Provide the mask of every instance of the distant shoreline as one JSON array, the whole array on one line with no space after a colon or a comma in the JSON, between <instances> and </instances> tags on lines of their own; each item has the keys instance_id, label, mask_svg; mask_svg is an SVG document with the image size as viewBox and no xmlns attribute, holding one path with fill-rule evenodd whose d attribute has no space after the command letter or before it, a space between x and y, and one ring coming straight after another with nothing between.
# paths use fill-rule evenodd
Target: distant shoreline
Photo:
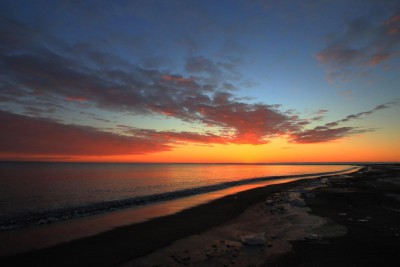
<instances>
[{"instance_id":1,"label":"distant shoreline","mask_svg":"<svg viewBox=\"0 0 400 267\"><path fill-rule=\"evenodd\" d=\"M254 163L234 162L112 162L90 161L42 161L4 160L0 160L0 164L3 163L30 163L57 164L61 163L82 164L191 164L195 165L197 164L202 165L200 164L219 165L369 165L380 164L387 165L396 164L400 164L400 162L339 162L261 162L263 163L258 162Z\"/></svg>"}]
</instances>

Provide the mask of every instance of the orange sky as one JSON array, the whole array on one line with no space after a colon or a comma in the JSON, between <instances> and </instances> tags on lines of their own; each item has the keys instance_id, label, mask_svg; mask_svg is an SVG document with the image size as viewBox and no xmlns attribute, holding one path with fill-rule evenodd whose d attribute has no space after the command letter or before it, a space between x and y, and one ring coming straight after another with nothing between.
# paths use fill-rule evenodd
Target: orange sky
<instances>
[{"instance_id":1,"label":"orange sky","mask_svg":"<svg viewBox=\"0 0 400 267\"><path fill-rule=\"evenodd\" d=\"M29 155L25 156L21 155L0 154L0 158L7 160L11 159L41 161L104 162L161 162L174 163L178 162L187 163L222 163L226 162L239 163L311 162L398 162L400 157L400 151L395 147L400 147L400 140L395 143L385 140L370 140L374 137L361 136L356 138L346 140L336 141L326 144L316 144L302 145L290 144L283 140L275 140L269 144L263 145L206 145L192 144L181 145L174 148L170 151L159 152L137 155L84 156L80 156L66 157L62 155ZM371 144L366 147L366 143Z\"/></svg>"},{"instance_id":2,"label":"orange sky","mask_svg":"<svg viewBox=\"0 0 400 267\"><path fill-rule=\"evenodd\" d=\"M170 1L167 6L158 1L99 1L81 3L73 1L67 5L62 1L0 1L0 47L0 160L55 161L168 162L236 162L241 163L264 162L400 162L400 97L399 93L400 75L400 1L291 1L269 1L267 6L260 1Z\"/></svg>"}]
</instances>

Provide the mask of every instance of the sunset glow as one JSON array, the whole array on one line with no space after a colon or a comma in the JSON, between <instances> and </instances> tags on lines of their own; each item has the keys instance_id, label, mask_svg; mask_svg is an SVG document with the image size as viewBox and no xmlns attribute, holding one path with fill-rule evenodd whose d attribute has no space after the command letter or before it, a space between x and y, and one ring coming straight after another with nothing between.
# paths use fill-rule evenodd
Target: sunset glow
<instances>
[{"instance_id":1,"label":"sunset glow","mask_svg":"<svg viewBox=\"0 0 400 267\"><path fill-rule=\"evenodd\" d=\"M161 1L92 1L76 2L0 1L0 160L35 161L150 162L249 163L278 162L400 162L400 75L400 4L383 1Z\"/></svg>"}]
</instances>

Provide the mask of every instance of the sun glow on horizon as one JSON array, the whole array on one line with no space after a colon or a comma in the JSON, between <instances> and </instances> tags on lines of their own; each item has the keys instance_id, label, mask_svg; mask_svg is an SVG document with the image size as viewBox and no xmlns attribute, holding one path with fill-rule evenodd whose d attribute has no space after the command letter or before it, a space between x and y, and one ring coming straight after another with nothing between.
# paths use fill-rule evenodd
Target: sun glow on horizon
<instances>
[{"instance_id":1,"label":"sun glow on horizon","mask_svg":"<svg viewBox=\"0 0 400 267\"><path fill-rule=\"evenodd\" d=\"M21 1L0 1L0 37L2 41L0 53L0 160L41 161L128 162L225 162L248 163L279 162L331 162L400 161L400 122L399 74L400 58L399 3L354 1L335 3L326 0L316 4L313 0L295 1L289 5L273 0L266 7L258 2L236 1L187 1L182 5L173 2L160 8L159 1L143 1L134 5L102 0L82 4L54 1L50 4ZM379 15L370 13L375 9L380 10Z\"/></svg>"}]
</instances>

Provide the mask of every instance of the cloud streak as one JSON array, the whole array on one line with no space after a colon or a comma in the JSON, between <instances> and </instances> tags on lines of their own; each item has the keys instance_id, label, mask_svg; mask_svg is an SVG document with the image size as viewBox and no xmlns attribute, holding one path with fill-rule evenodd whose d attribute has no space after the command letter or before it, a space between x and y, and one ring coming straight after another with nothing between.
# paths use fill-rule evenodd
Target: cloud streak
<instances>
[{"instance_id":1,"label":"cloud streak","mask_svg":"<svg viewBox=\"0 0 400 267\"><path fill-rule=\"evenodd\" d=\"M119 128L123 134L101 131L93 127L69 124L65 124L48 119L18 115L0 110L0 157L6 159L17 157L33 157L37 156L46 157L53 156L60 157L134 155L168 151L179 145L187 143L208 144L251 144L256 145L268 143L269 139L278 136L285 137L290 143L304 144L330 142L354 135L373 131L373 129L362 129L354 127L336 127L341 123L367 116L380 110L388 108L396 103L390 103L380 105L369 111L355 114L338 121L308 129L293 123L289 117L281 117L260 108L245 112L241 116L253 117L249 121L243 120L235 112L236 124L229 122L231 118L227 117L226 125L232 124L236 127L234 132L222 131L218 134L209 132L203 133L167 131L158 131L150 129L143 129L120 125ZM263 120L278 127L269 129L264 123L252 124Z\"/></svg>"},{"instance_id":2,"label":"cloud streak","mask_svg":"<svg viewBox=\"0 0 400 267\"><path fill-rule=\"evenodd\" d=\"M397 102L390 102L383 104L379 105L372 109L368 111L350 115L347 116L343 119L325 124L326 127L333 127L338 125L342 123L348 122L355 119L360 119L367 116L372 114L380 110L386 109L397 104Z\"/></svg>"},{"instance_id":3,"label":"cloud streak","mask_svg":"<svg viewBox=\"0 0 400 267\"><path fill-rule=\"evenodd\" d=\"M375 130L373 129L362 129L355 127L337 127L341 124L346 123L353 120L360 119L364 118L378 111L389 108L397 104L397 102L390 102L383 104L379 105L372 109L368 111L358 113L349 115L344 118L340 120L328 123L322 126L318 126L311 129L302 130L297 132L292 133L289 138L289 142L302 144L328 142L342 139L350 136L370 132Z\"/></svg>"},{"instance_id":4,"label":"cloud streak","mask_svg":"<svg viewBox=\"0 0 400 267\"><path fill-rule=\"evenodd\" d=\"M289 142L300 144L304 144L319 143L328 142L338 140L352 135L359 134L371 131L372 130L365 130L359 129L352 127L346 127L332 128L321 126L312 129L294 133L289 137Z\"/></svg>"},{"instance_id":5,"label":"cloud streak","mask_svg":"<svg viewBox=\"0 0 400 267\"><path fill-rule=\"evenodd\" d=\"M145 64L124 58L120 55L82 41L67 42L6 17L1 17L0 34L0 102L10 108L0 111L0 155L86 156L101 155L132 155L168 151L179 145L187 143L206 144L246 144L259 145L268 143L273 139L279 137L298 144L329 142L369 131L355 127L339 125L350 121L366 117L377 111L391 107L393 102L378 106L371 110L350 115L340 120L312 127L324 120L327 110L318 110L312 119L304 119L294 111L284 110L279 104L251 103L235 95L240 77L235 69L235 61L216 59L201 55L188 55L184 60L181 72L159 67L155 64ZM394 15L377 27L362 20L352 22L344 34L317 54L317 60L336 69L357 65L375 65L394 56L399 46L398 15ZM95 109L121 114L169 117L210 130L203 133L183 131L160 131L123 126L107 131L88 126L72 124L60 116L58 122L45 117L72 106L87 111ZM363 37L366 41L361 48L352 45ZM96 115L93 119L109 123L113 123ZM383 43L378 48L377 43Z\"/></svg>"},{"instance_id":6,"label":"cloud streak","mask_svg":"<svg viewBox=\"0 0 400 267\"><path fill-rule=\"evenodd\" d=\"M219 128L233 135L231 142L260 144L268 142L267 138L297 129L305 121L291 116L289 112L279 110L279 105L251 104L237 101L226 82L216 82L222 79L209 79L211 75L215 77L223 75L227 70L232 71L231 66L219 62L215 63L203 57L189 58L186 68L196 76L185 77L181 75L155 69L145 69L131 63L117 64L113 55L102 54L102 60L113 58L110 64L97 65L98 61L93 61L88 55L92 55L94 51L83 49L80 54L86 61L75 61L73 56L67 56L70 50L75 50L68 46L58 46L52 50L42 47L39 52L35 50L36 42L28 36L28 40L20 40L3 43L8 48L0 52L0 63L4 71L1 80L2 89L1 94L4 100L11 99L11 102L16 99L15 94L24 95L30 103L41 99L62 104L66 102L78 102L83 105L92 106L103 109L134 114L158 114L175 118L192 123L196 123ZM17 43L24 47L18 53L9 51ZM205 72L205 76L200 75Z\"/></svg>"},{"instance_id":7,"label":"cloud streak","mask_svg":"<svg viewBox=\"0 0 400 267\"><path fill-rule=\"evenodd\" d=\"M348 75L351 71L356 72L364 70L365 68L372 67L381 63L389 60L399 55L400 49L400 14L398 11L379 23L373 23L371 17L361 17L351 21L346 24L345 29L342 33L333 38L329 44L315 55L316 59L328 68L328 80Z\"/></svg>"},{"instance_id":8,"label":"cloud streak","mask_svg":"<svg viewBox=\"0 0 400 267\"><path fill-rule=\"evenodd\" d=\"M0 131L0 153L3 157L20 155L27 156L43 155L44 156L99 156L137 154L144 154L152 152L167 151L171 149L171 147L159 140L142 137L129 137L106 132L100 131L92 127L75 125L67 125L46 119L29 117L0 111L0 119L2 131Z\"/></svg>"}]
</instances>

